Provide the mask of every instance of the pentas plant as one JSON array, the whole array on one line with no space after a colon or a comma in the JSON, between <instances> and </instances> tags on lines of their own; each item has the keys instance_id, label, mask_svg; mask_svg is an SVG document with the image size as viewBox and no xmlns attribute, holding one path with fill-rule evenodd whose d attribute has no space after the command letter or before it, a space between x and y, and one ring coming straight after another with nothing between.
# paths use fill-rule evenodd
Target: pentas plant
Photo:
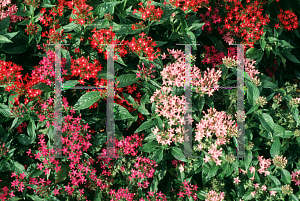
<instances>
[{"instance_id":1,"label":"pentas plant","mask_svg":"<svg viewBox=\"0 0 300 201\"><path fill-rule=\"evenodd\" d=\"M281 200L299 200L299 146L300 142L299 121L299 95L298 84L288 82L299 79L300 75L297 70L299 49L298 14L299 3L294 1L239 1L235 0L215 1L200 0L184 1L118 1L102 2L79 0L23 0L6 10L11 1L1 1L0 42L0 200L116 200ZM115 148L109 147L106 137L105 109L109 84L105 75L108 67L108 44L115 44L113 57L115 76L114 96L115 114L115 137L108 139L115 143ZM236 110L237 97L236 89L225 89L229 85L235 85L237 78L237 48L230 45L250 43L244 47L244 112ZM61 43L62 113L62 126L58 122L58 113L55 109L54 85L56 80L54 43ZM192 44L191 67L191 114L185 119L187 99L184 94L186 54L175 46L179 44ZM183 144L186 123L192 126L192 156L185 156ZM237 135L245 137L245 159L235 158L236 151ZM245 132L237 131L234 117L245 120ZM61 151L55 147L57 129L61 131ZM100 88L77 90L66 89L76 85ZM59 150L65 158L55 157Z\"/></svg>"}]
</instances>

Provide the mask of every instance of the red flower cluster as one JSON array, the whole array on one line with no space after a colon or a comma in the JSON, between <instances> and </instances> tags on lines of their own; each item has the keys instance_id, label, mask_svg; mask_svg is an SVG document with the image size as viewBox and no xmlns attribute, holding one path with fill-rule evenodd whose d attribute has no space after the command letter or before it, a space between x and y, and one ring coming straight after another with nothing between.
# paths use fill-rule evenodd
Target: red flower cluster
<instances>
[{"instance_id":1,"label":"red flower cluster","mask_svg":"<svg viewBox=\"0 0 300 201\"><path fill-rule=\"evenodd\" d=\"M143 21L140 21L140 22L132 25L132 30L140 29L146 26L143 24Z\"/></svg>"},{"instance_id":2,"label":"red flower cluster","mask_svg":"<svg viewBox=\"0 0 300 201\"><path fill-rule=\"evenodd\" d=\"M155 53L153 47L157 45L155 42L152 42L153 39L150 37L144 38L145 34L145 33L142 32L142 33L138 35L142 37L140 38L136 41L136 40L133 36L131 42L127 41L125 41L126 46L129 48L129 52L133 53L134 52L138 54L140 58L142 55L143 57L143 52L146 56L147 54L146 59L148 59L152 61L160 56L160 54L159 54L155 56L156 53L161 51L160 50L158 47L156 52Z\"/></svg>"},{"instance_id":3,"label":"red flower cluster","mask_svg":"<svg viewBox=\"0 0 300 201\"><path fill-rule=\"evenodd\" d=\"M85 84L84 79L88 80L91 78L97 79L97 77L96 77L99 71L101 71L103 67L102 67L100 63L95 59L93 64L91 63L89 63L89 57L88 55L88 59L85 59L82 55L82 57L75 60L72 59L71 62L72 76L76 76L80 77L79 83L81 84Z\"/></svg>"},{"instance_id":4,"label":"red flower cluster","mask_svg":"<svg viewBox=\"0 0 300 201\"><path fill-rule=\"evenodd\" d=\"M32 25L32 21L29 25L26 25L27 29L26 27L25 31L27 34L28 36L29 34L33 35L37 34L38 28L38 26L33 24Z\"/></svg>"},{"instance_id":5,"label":"red flower cluster","mask_svg":"<svg viewBox=\"0 0 300 201\"><path fill-rule=\"evenodd\" d=\"M296 14L289 10L284 11L284 13L282 9L280 9L280 14L276 17L278 18L280 23L281 23L281 26L278 25L280 24L276 24L275 27L276 29L283 26L284 28L285 29L289 31L295 29L297 29L299 25L298 19Z\"/></svg>"},{"instance_id":6,"label":"red flower cluster","mask_svg":"<svg viewBox=\"0 0 300 201\"><path fill-rule=\"evenodd\" d=\"M222 19L220 15L218 15L219 11L218 8L215 8L212 15L210 17L210 11L207 11L205 15L204 16L201 12L200 16L205 23L203 27L202 28L203 31L205 26L209 27L207 28L209 29L207 29L210 34L212 30L211 24L212 26L212 22L214 24L218 23L219 25L222 21ZM204 18L208 17L208 19L207 20Z\"/></svg>"},{"instance_id":7,"label":"red flower cluster","mask_svg":"<svg viewBox=\"0 0 300 201\"><path fill-rule=\"evenodd\" d=\"M222 63L222 58L225 56L223 52L217 53L217 51L214 46L208 47L209 46L204 46L204 47L206 51L204 58L202 61L203 64L207 63L208 64L212 64L212 67L214 67L218 65L221 65Z\"/></svg>"},{"instance_id":8,"label":"red flower cluster","mask_svg":"<svg viewBox=\"0 0 300 201\"><path fill-rule=\"evenodd\" d=\"M250 4L244 8L240 0L227 0L225 8L227 12L227 16L224 20L225 24L224 26L225 30L230 31L234 31L235 33L240 35L243 40L242 43L247 42L245 43L254 45L255 41L259 40L261 35L263 35L263 30L262 26L270 22L268 14L264 17L262 14L262 7L267 1L255 1L250 3L250 0L245 1ZM252 45L248 47L253 47Z\"/></svg>"},{"instance_id":9,"label":"red flower cluster","mask_svg":"<svg viewBox=\"0 0 300 201\"><path fill-rule=\"evenodd\" d=\"M93 49L97 49L99 54L100 53L104 52L102 51L107 49L106 45L102 45L105 44L120 44L120 42L118 39L114 40L115 36L115 33L111 31L113 27L109 27L109 30L102 29L97 31L96 32L96 28L94 28L92 38L91 37L87 38L90 40L90 44ZM127 50L125 49L124 48L124 43L121 47L117 45L114 48L114 52L120 53L118 54L122 57L123 57L127 54ZM108 51L104 51L105 57L106 60L108 57ZM117 60L117 56L114 56L114 61Z\"/></svg>"},{"instance_id":10,"label":"red flower cluster","mask_svg":"<svg viewBox=\"0 0 300 201\"><path fill-rule=\"evenodd\" d=\"M75 3L75 8L73 8L72 13L72 14L76 16L76 19L72 19L72 17L69 18L70 22L75 21L75 25L76 24L84 25L87 21L87 24L91 24L94 20L91 16L92 13L88 13L94 8L85 3L86 0L77 0L79 1Z\"/></svg>"},{"instance_id":11,"label":"red flower cluster","mask_svg":"<svg viewBox=\"0 0 300 201\"><path fill-rule=\"evenodd\" d=\"M139 2L141 3L137 4L143 8L138 9L141 14L144 21L149 18L149 21L153 21L156 20L160 21L161 16L163 13L163 11L159 8L155 9L155 6L150 4L153 2L150 0L151 1L147 1L147 5L145 9L143 6L143 2ZM138 10L134 9L133 14L137 13L137 11Z\"/></svg>"},{"instance_id":12,"label":"red flower cluster","mask_svg":"<svg viewBox=\"0 0 300 201\"><path fill-rule=\"evenodd\" d=\"M178 7L182 9L183 11L192 10L195 12L197 12L199 7L200 8L201 8L210 3L209 2L208 0L169 0L170 3L164 2L164 5L169 4L170 4L178 8ZM182 4L182 5L179 4L183 3Z\"/></svg>"}]
</instances>

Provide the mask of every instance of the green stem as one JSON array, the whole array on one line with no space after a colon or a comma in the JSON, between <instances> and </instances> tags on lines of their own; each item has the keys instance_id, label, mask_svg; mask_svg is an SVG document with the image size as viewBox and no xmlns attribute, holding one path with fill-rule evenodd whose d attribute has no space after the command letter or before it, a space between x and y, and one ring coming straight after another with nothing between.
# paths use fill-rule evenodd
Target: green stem
<instances>
[{"instance_id":1,"label":"green stem","mask_svg":"<svg viewBox=\"0 0 300 201\"><path fill-rule=\"evenodd\" d=\"M278 168L277 165L272 173L272 176Z\"/></svg>"},{"instance_id":2,"label":"green stem","mask_svg":"<svg viewBox=\"0 0 300 201\"><path fill-rule=\"evenodd\" d=\"M248 123L249 125L251 121L255 114L255 113L254 111Z\"/></svg>"}]
</instances>

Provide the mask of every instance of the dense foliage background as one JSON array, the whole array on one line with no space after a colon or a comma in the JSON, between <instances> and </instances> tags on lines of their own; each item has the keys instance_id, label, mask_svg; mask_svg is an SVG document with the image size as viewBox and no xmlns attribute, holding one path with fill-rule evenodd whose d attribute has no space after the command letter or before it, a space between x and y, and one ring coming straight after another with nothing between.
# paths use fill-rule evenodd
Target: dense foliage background
<instances>
[{"instance_id":1,"label":"dense foliage background","mask_svg":"<svg viewBox=\"0 0 300 201\"><path fill-rule=\"evenodd\" d=\"M120 1L82 0L32 0L18 1L0 0L0 182L0 200L185 200L300 200L300 168L299 156L300 152L299 105L300 56L299 52L300 36L299 30L300 0L242 0L175 0L147 1L125 0ZM107 86L107 44L122 44L114 47L114 60L116 83L115 87L116 159L107 154L106 113L107 89L62 89L62 154L68 158L55 158L53 146L57 116L54 109L55 91L55 47L51 44L62 43L62 86ZM192 44L192 116L188 121L193 127L193 158L184 156L184 114L185 48L181 44ZM245 110L244 114L236 114L237 89L223 89L214 87L236 85L236 48L235 44L245 44ZM245 145L247 158L235 158L237 138L236 125L237 115L245 117Z\"/></svg>"}]
</instances>

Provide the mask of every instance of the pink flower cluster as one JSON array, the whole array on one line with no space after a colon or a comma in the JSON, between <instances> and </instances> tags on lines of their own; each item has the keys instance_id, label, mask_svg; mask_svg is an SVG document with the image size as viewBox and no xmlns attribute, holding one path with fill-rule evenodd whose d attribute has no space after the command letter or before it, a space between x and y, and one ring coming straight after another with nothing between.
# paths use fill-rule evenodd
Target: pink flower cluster
<instances>
[{"instance_id":1,"label":"pink flower cluster","mask_svg":"<svg viewBox=\"0 0 300 201\"><path fill-rule=\"evenodd\" d=\"M213 190L212 190L206 194L205 197L206 197L205 201L222 201L225 197L225 193L223 192L218 193Z\"/></svg>"},{"instance_id":2,"label":"pink flower cluster","mask_svg":"<svg viewBox=\"0 0 300 201\"><path fill-rule=\"evenodd\" d=\"M271 159L263 159L263 156L258 156L260 168L258 171L260 174L265 173L265 177L266 175L270 175L270 172L266 170L270 167L271 163Z\"/></svg>"},{"instance_id":3,"label":"pink flower cluster","mask_svg":"<svg viewBox=\"0 0 300 201\"><path fill-rule=\"evenodd\" d=\"M167 49L172 56L176 59L177 59L177 62L166 66L161 73L163 81L163 85L168 86L172 86L183 87L185 82L185 54L180 50L174 50ZM191 75L191 83L193 86L200 87L201 85L201 93L202 91L201 97L205 93L211 96L214 91L218 89L218 81L221 76L221 71L219 70L215 71L215 69L211 69L207 68L207 71L205 71L201 73L199 68L194 65L191 69L192 71L190 75ZM199 93L199 88L196 88L196 92ZM163 59L165 59L167 55L163 55ZM202 76L201 74L203 74L203 78Z\"/></svg>"},{"instance_id":4,"label":"pink flower cluster","mask_svg":"<svg viewBox=\"0 0 300 201\"><path fill-rule=\"evenodd\" d=\"M124 189L121 187L116 193L115 190L111 189L111 191L109 193L112 198L111 201L119 201L124 200L129 201L133 201L134 195L134 193L129 193L129 192L128 188Z\"/></svg>"},{"instance_id":5,"label":"pink flower cluster","mask_svg":"<svg viewBox=\"0 0 300 201\"><path fill-rule=\"evenodd\" d=\"M230 120L232 117L224 112L219 112L214 108L209 108L207 114L203 110L204 116L201 120L196 126L196 130L195 141L198 141L200 143L197 147L198 150L202 150L203 148L210 147L208 153L211 154L211 157L207 156L207 154L204 160L206 164L211 159L216 162L217 165L221 165L221 160L217 159L222 155L221 147L218 151L218 146L225 145L236 132L236 128L233 120ZM204 137L209 140L209 143L205 142L201 142ZM213 136L215 135L218 139L214 141Z\"/></svg>"},{"instance_id":6,"label":"pink flower cluster","mask_svg":"<svg viewBox=\"0 0 300 201\"><path fill-rule=\"evenodd\" d=\"M141 69L139 65L137 65L139 69L139 71L140 72L136 73L138 79L139 77L146 80L147 81L152 78L155 78L155 76L150 74L156 71L154 69L152 72L152 68L155 66L152 64L150 64L150 68L148 69L145 68L144 63L142 63L143 67Z\"/></svg>"},{"instance_id":7,"label":"pink flower cluster","mask_svg":"<svg viewBox=\"0 0 300 201\"><path fill-rule=\"evenodd\" d=\"M179 198L184 198L186 194L187 198L191 198L192 195L193 200L198 200L197 194L196 193L198 188L197 184L193 185L189 184L189 182L185 180L186 181L182 182L184 185L185 186L180 186L181 188L180 192L176 195L179 195Z\"/></svg>"},{"instance_id":8,"label":"pink flower cluster","mask_svg":"<svg viewBox=\"0 0 300 201\"><path fill-rule=\"evenodd\" d=\"M14 23L21 20L25 19L24 17L13 15L18 11L18 7L14 4L10 5L8 4L11 4L11 0L3 0L5 1L0 1L0 22L4 19L9 16L10 17L10 21ZM12 27L11 25L8 29L9 32ZM7 8L7 10L4 10L4 8ZM10 7L5 7L8 6ZM24 10L25 12L25 7Z\"/></svg>"},{"instance_id":9,"label":"pink flower cluster","mask_svg":"<svg viewBox=\"0 0 300 201\"><path fill-rule=\"evenodd\" d=\"M156 90L151 98L150 97L151 102L158 102L156 106L155 112L160 114L157 116L163 116L167 118L169 122L168 121L168 126L167 130L160 131L158 127L155 128L153 132L156 136L158 143L164 145L168 144L169 146L173 141L175 142L179 141L180 143L184 142L183 132L184 128L183 126L185 123L184 117L185 113L185 98L182 94L181 100L178 96L170 94L172 90L171 87L167 87L163 86L160 90ZM192 116L189 116L189 123L193 122ZM172 128L173 125L178 127L176 129ZM163 124L163 128L165 127Z\"/></svg>"},{"instance_id":10,"label":"pink flower cluster","mask_svg":"<svg viewBox=\"0 0 300 201\"><path fill-rule=\"evenodd\" d=\"M300 180L299 176L300 174L300 170L294 172L292 172L291 177L293 182L295 182L295 185L299 186L300 184Z\"/></svg>"}]
</instances>

